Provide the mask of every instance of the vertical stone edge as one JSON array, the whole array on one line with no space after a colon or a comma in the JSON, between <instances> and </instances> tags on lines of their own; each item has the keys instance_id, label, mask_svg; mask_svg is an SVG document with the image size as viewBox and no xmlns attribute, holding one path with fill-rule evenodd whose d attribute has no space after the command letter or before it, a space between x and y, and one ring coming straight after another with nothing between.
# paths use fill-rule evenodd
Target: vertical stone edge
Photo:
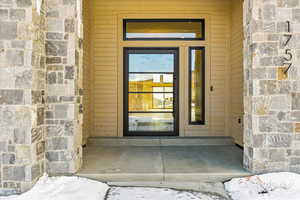
<instances>
[{"instance_id":1,"label":"vertical stone edge","mask_svg":"<svg viewBox=\"0 0 300 200\"><path fill-rule=\"evenodd\" d=\"M82 104L82 40L81 31L77 31L82 27L81 11L82 13L81 0L48 0L46 42L45 40L46 52L46 63L47 71L45 120L46 128L46 171L50 174L54 175L63 174L73 174L81 167L82 161L82 112L81 114Z\"/></svg>"},{"instance_id":2,"label":"vertical stone edge","mask_svg":"<svg viewBox=\"0 0 300 200\"><path fill-rule=\"evenodd\" d=\"M44 41L44 23L46 18L44 14L38 15L36 11L36 0L12 0L10 1L1 1L0 4L1 13L5 15L1 17L1 26L6 28L0 30L0 133L0 195L20 193L30 189L43 172L45 158L44 139L44 105L42 101L42 94L45 88Z\"/></svg>"}]
</instances>

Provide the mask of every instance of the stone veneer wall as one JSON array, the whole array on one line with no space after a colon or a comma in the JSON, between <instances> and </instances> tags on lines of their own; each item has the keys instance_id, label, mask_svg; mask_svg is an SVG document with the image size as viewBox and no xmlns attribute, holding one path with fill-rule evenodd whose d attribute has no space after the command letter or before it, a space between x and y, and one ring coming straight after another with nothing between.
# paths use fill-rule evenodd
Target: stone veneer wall
<instances>
[{"instance_id":1,"label":"stone veneer wall","mask_svg":"<svg viewBox=\"0 0 300 200\"><path fill-rule=\"evenodd\" d=\"M42 99L42 95L45 88L45 49L44 42L45 16L43 11L39 16L36 9L36 0L0 0L0 194L16 193L27 190L40 177L44 170L45 153L44 130L44 107Z\"/></svg>"},{"instance_id":2,"label":"stone veneer wall","mask_svg":"<svg viewBox=\"0 0 300 200\"><path fill-rule=\"evenodd\" d=\"M48 7L47 12L46 54L47 77L46 100L45 120L46 128L46 150L47 172L50 174L59 174L74 173L80 168L82 160L82 115L80 111L82 103L82 43L80 31L82 27L80 23L82 18L81 14L82 10L80 0L47 0Z\"/></svg>"},{"instance_id":3,"label":"stone veneer wall","mask_svg":"<svg viewBox=\"0 0 300 200\"><path fill-rule=\"evenodd\" d=\"M37 0L0 0L0 195L23 192L30 188L45 171L51 174L66 174L75 172L81 167L82 153L81 147L82 141L82 68L82 16L81 0L43 0L41 13L38 13Z\"/></svg>"},{"instance_id":4,"label":"stone veneer wall","mask_svg":"<svg viewBox=\"0 0 300 200\"><path fill-rule=\"evenodd\" d=\"M244 138L245 142L244 165L246 168L253 172L289 171L300 172L300 65L300 0L245 0L244 5L244 28L245 32L244 53L244 73L245 84L244 91L245 117ZM282 64L290 59L289 51L292 55L292 65L286 77L284 71L288 65ZM286 21L290 22L291 31L288 33L288 24ZM292 35L292 39L285 45L289 37L288 35Z\"/></svg>"}]
</instances>

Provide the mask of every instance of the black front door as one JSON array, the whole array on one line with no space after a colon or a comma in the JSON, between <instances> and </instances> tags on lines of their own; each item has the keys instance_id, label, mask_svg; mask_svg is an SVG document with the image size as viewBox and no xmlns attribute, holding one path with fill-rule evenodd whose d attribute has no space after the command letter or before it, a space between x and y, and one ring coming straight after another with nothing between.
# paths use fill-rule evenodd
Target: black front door
<instances>
[{"instance_id":1,"label":"black front door","mask_svg":"<svg viewBox=\"0 0 300 200\"><path fill-rule=\"evenodd\" d=\"M124 136L174 136L178 135L178 80L179 48L124 48Z\"/></svg>"}]
</instances>

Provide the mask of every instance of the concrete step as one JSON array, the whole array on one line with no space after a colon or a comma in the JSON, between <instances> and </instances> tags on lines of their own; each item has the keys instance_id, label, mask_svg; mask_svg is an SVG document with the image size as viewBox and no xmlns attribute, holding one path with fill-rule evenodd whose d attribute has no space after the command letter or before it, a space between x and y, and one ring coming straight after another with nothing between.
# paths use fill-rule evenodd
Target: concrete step
<instances>
[{"instance_id":1,"label":"concrete step","mask_svg":"<svg viewBox=\"0 0 300 200\"><path fill-rule=\"evenodd\" d=\"M241 149L234 145L209 145L177 146L173 145L165 146L131 146L125 145L121 146L89 145L83 149L83 166L77 175L106 182L129 182L133 183L146 182L152 182L156 183L167 182L177 183L188 182L222 182L230 179L236 177L248 176L250 174L243 167L243 153Z\"/></svg>"},{"instance_id":2,"label":"concrete step","mask_svg":"<svg viewBox=\"0 0 300 200\"><path fill-rule=\"evenodd\" d=\"M77 176L108 183L108 184L118 186L134 186L155 187L159 187L159 185L163 185L169 183L189 183L208 182L212 183L221 182L225 182L231 180L232 178L236 178L245 177L253 175L249 172L245 172L235 173L234 172L224 173L213 172L209 173L185 173L187 172L179 173L104 173L93 171L82 170L76 173ZM170 186L169 186L171 188L175 188ZM185 189L184 187L180 189Z\"/></svg>"},{"instance_id":3,"label":"concrete step","mask_svg":"<svg viewBox=\"0 0 300 200\"><path fill-rule=\"evenodd\" d=\"M88 140L88 145L95 146L198 146L207 145L234 145L234 141L232 137L90 137Z\"/></svg>"}]
</instances>

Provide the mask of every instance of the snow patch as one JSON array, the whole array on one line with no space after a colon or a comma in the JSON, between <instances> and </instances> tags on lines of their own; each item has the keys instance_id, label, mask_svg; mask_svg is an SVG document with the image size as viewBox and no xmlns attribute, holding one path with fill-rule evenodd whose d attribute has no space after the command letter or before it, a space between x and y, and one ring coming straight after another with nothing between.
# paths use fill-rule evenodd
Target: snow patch
<instances>
[{"instance_id":1,"label":"snow patch","mask_svg":"<svg viewBox=\"0 0 300 200\"><path fill-rule=\"evenodd\" d=\"M107 200L225 200L225 198L215 195L205 194L200 192L190 191L180 191L166 188L134 187L112 187L109 192L107 198Z\"/></svg>"},{"instance_id":2,"label":"snow patch","mask_svg":"<svg viewBox=\"0 0 300 200\"><path fill-rule=\"evenodd\" d=\"M300 176L299 174L284 172L279 173L272 173L252 176L244 178L237 178L233 179L225 184L225 188L233 200L300 200Z\"/></svg>"},{"instance_id":3,"label":"snow patch","mask_svg":"<svg viewBox=\"0 0 300 200\"><path fill-rule=\"evenodd\" d=\"M57 177L49 177L45 173L45 175L41 177L32 189L25 193L20 195L16 195L7 197L0 197L0 200L84 200L103 200L109 187L105 184L100 182L74 176L70 177L65 176Z\"/></svg>"}]
</instances>

